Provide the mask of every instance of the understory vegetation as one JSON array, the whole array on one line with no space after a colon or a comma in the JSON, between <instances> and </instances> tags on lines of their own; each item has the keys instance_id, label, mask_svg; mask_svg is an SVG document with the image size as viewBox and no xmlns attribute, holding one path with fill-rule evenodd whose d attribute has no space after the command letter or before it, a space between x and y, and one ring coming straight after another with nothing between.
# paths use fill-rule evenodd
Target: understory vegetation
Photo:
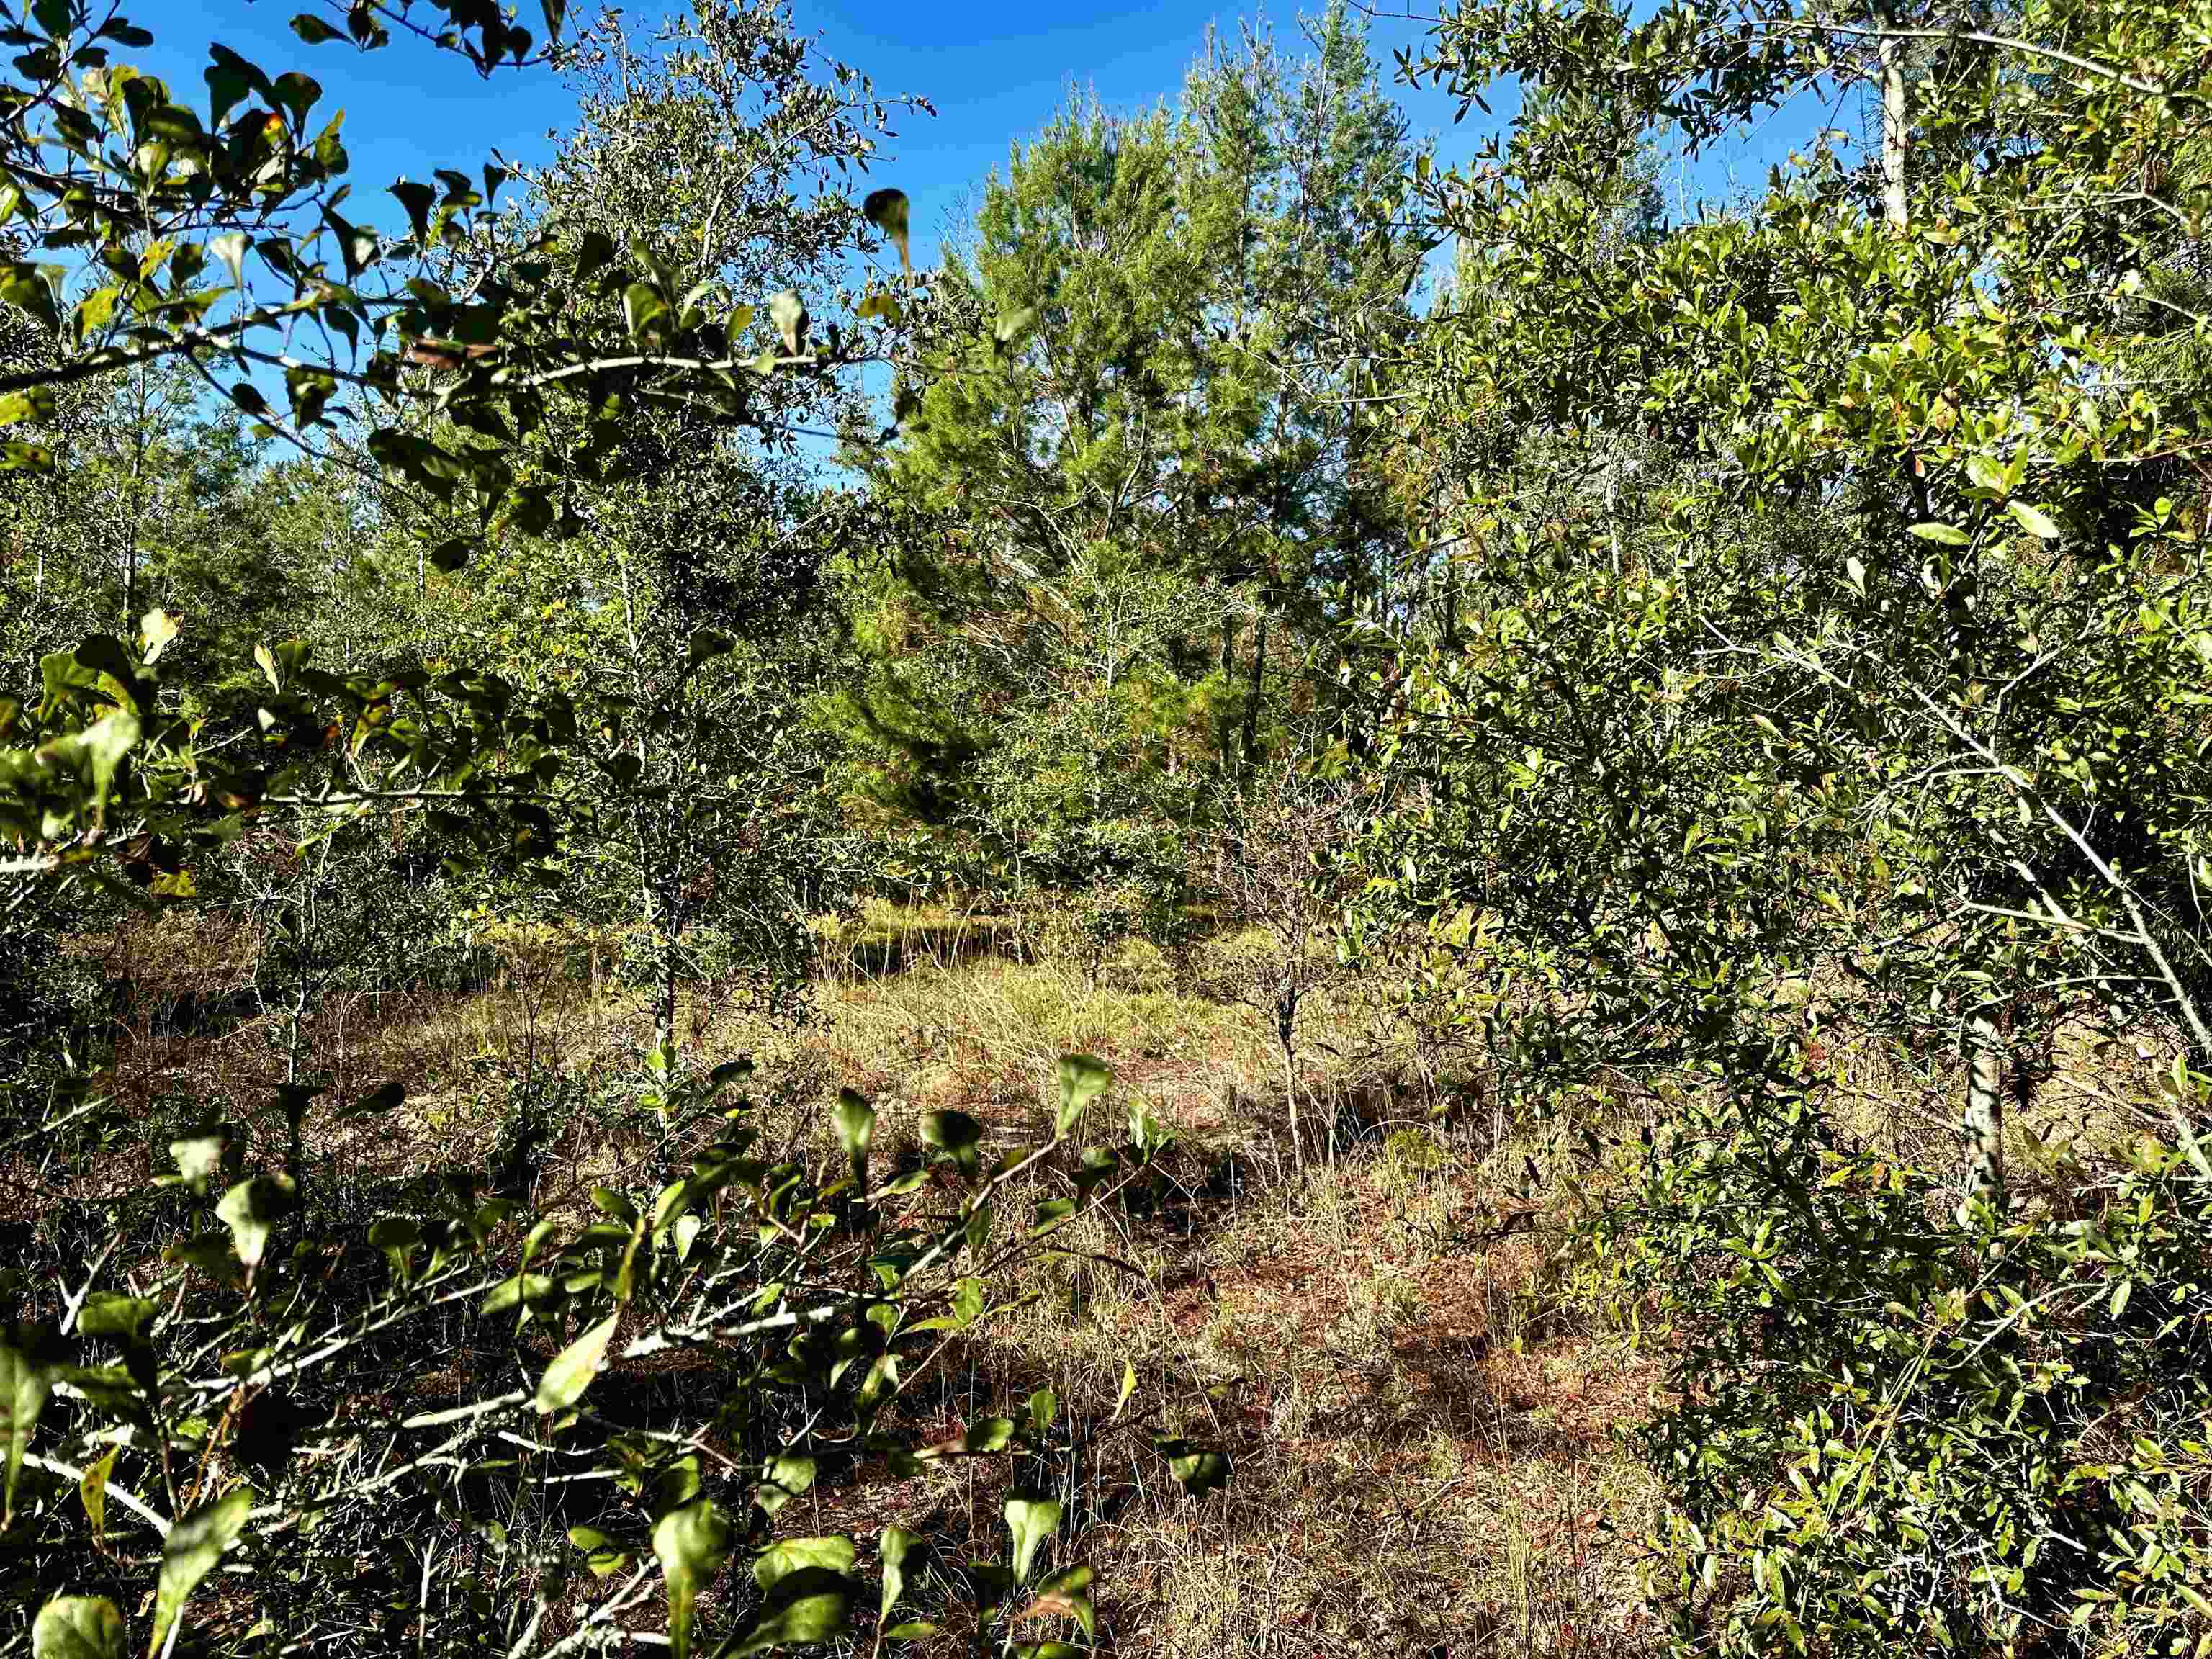
<instances>
[{"instance_id":1,"label":"understory vegetation","mask_svg":"<svg viewBox=\"0 0 2212 1659\"><path fill-rule=\"evenodd\" d=\"M770 1654L2035 1656L2212 1658L2212 27L2206 0L1802 6L1788 0L1462 0L1391 64L1353 7L1206 36L1182 84L1136 112L1074 94L976 185L929 252L897 177L934 110L828 58L779 0L697 0L665 17L439 0L313 0L276 64L107 0L0 0L0 1656ZM394 61L480 76L488 125L516 76L558 87L572 113L532 160L459 154L429 181L358 179L342 135L394 120ZM1489 123L1417 137L1401 82ZM1714 184L1748 145L1774 155L1757 190Z\"/></svg>"}]
</instances>

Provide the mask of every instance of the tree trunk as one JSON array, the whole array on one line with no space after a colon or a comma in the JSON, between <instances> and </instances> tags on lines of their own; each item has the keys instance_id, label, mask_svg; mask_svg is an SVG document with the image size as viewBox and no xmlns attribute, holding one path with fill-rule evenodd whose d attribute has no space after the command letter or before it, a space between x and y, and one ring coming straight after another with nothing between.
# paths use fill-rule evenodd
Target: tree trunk
<instances>
[{"instance_id":1,"label":"tree trunk","mask_svg":"<svg viewBox=\"0 0 2212 1659\"><path fill-rule=\"evenodd\" d=\"M654 1018L654 1042L656 1048L666 1054L672 1062L675 1056L678 973L673 939L669 939L664 945L664 960L659 984L656 996Z\"/></svg>"},{"instance_id":2,"label":"tree trunk","mask_svg":"<svg viewBox=\"0 0 2212 1659\"><path fill-rule=\"evenodd\" d=\"M1905 41L1885 33L1877 48L1881 95L1881 161L1885 222L1893 234L1901 234L1907 228L1909 208L1906 184L1908 118L1904 60ZM1885 9L1876 14L1878 26L1886 30L1897 27L1893 14Z\"/></svg>"},{"instance_id":3,"label":"tree trunk","mask_svg":"<svg viewBox=\"0 0 2212 1659\"><path fill-rule=\"evenodd\" d=\"M1959 1213L1961 1224L1968 1224L1977 1202L1986 1204L2002 1221L2006 1210L2007 1194L2002 1144L2003 1111L2002 1104L2003 1048L1995 1022L1986 1012L1970 1012L1966 1025L1967 1097L1964 1123L1968 1156L1966 1187Z\"/></svg>"},{"instance_id":4,"label":"tree trunk","mask_svg":"<svg viewBox=\"0 0 2212 1659\"><path fill-rule=\"evenodd\" d=\"M1243 732L1243 760L1248 772L1257 767L1261 757L1258 737L1258 723L1264 688L1264 667L1267 641L1269 617L1263 601L1257 613Z\"/></svg>"}]
</instances>

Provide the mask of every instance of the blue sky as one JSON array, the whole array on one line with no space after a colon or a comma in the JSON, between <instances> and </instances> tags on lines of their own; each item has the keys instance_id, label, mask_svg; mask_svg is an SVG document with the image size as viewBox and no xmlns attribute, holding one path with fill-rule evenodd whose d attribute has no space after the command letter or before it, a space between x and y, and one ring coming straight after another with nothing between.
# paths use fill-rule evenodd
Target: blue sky
<instances>
[{"instance_id":1,"label":"blue sky","mask_svg":"<svg viewBox=\"0 0 2212 1659\"><path fill-rule=\"evenodd\" d=\"M988 0L959 8L921 0L795 0L795 18L826 53L872 76L879 93L929 97L939 114L906 117L875 176L910 195L918 263L933 263L939 234L969 190L1006 159L1009 143L1033 137L1073 88L1093 90L1111 107L1132 109L1174 97L1211 24L1232 35L1243 16L1263 17L1287 45L1295 41L1298 9L1237 9L1193 0ZM550 132L568 124L572 101L558 78L542 70L503 72L486 82L461 61L402 38L380 52L362 54L346 44L304 45L288 25L312 0L137 0L130 8L158 34L149 66L181 88L198 86L207 40L216 40L270 70L305 70L325 86L325 110L343 106L355 183L354 216L390 224L397 211L384 188L401 173L421 179L441 165L473 172L495 149L525 161L547 155ZM1701 161L1687 180L1698 194L1729 194L1753 185L1808 123L1792 112L1747 148ZM1452 101L1436 90L1397 89L1417 136L1436 134L1445 162L1469 157L1499 125L1477 109L1455 128ZM1382 17L1370 21L1370 45L1389 78L1393 49L1421 46L1424 25ZM630 0L629 21L641 27L664 0ZM589 0L569 0L572 20L590 11Z\"/></svg>"},{"instance_id":2,"label":"blue sky","mask_svg":"<svg viewBox=\"0 0 2212 1659\"><path fill-rule=\"evenodd\" d=\"M1034 137L1073 88L1094 91L1110 106L1129 110L1175 96L1212 23L1232 35L1242 16L1262 15L1287 45L1296 38L1297 10L1245 10L1182 0L1063 0L1045 5L997 0L957 8L917 0L795 0L795 18L827 54L872 76L880 94L927 96L939 114L906 117L875 177L909 193L919 262L933 261L938 234L965 191L1006 160L1009 143ZM358 216L388 222L395 209L382 191L398 175L423 178L440 165L474 171L495 148L521 160L546 155L549 131L564 126L573 106L559 79L543 70L505 71L486 82L464 64L403 39L373 54L336 43L308 47L290 32L289 20L311 0L196 0L152 8L141 0L129 9L155 29L157 46L141 59L180 89L199 86L206 41L216 40L276 73L296 68L316 76L326 88L322 108L344 107ZM1451 102L1435 92L1401 93L1416 131L1441 134L1447 157L1469 155L1492 128L1477 110L1457 131L1450 131ZM1389 49L1419 43L1419 24L1381 19L1370 24L1370 40L1388 76ZM657 10L656 0L631 0L629 21L638 26ZM572 19L586 14L584 0L570 0Z\"/></svg>"}]
</instances>

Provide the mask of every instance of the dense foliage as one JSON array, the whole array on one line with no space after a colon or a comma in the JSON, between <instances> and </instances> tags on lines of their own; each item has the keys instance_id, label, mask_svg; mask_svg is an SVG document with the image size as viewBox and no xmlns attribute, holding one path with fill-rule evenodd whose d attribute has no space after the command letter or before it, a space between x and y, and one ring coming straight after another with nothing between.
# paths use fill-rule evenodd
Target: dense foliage
<instances>
[{"instance_id":1,"label":"dense foliage","mask_svg":"<svg viewBox=\"0 0 2212 1659\"><path fill-rule=\"evenodd\" d=\"M1153 1204L1174 1130L1133 1097L1126 1144L1085 1143L1107 1070L1063 1060L1027 1140L939 1109L893 1150L860 1095L702 1058L716 1022L804 1023L826 939L865 902L959 901L1011 949L1164 975L1255 1015L1297 1180L1348 1125L1314 1083L1313 1012L1334 999L1404 1037L1438 1113L1542 1140L1578 1218L1553 1264L1589 1314L1662 1357L1667 1391L1623 1429L1664 1494L1643 1589L1680 1655L2212 1653L2212 13L2201 0L1829 8L1771 0L1467 0L1400 73L1510 120L1457 167L1415 138L1352 10L1208 43L1173 104L1131 115L1074 100L985 181L937 269L917 268L906 196L866 176L907 101L821 56L769 0L701 0L667 22L356 0L295 19L304 62L384 50L566 80L577 114L543 167L472 164L362 204L321 84L210 46L202 106L130 63L150 33L105 3L0 0L0 1155L31 1194L0 1275L3 1651L580 1651L638 1638L733 1655L841 1638L1060 1656L1100 1640L1065 1472L1125 1434L1194 1495L1229 1475L1127 1368L1112 1414L1063 1413L1050 1391L926 1428L910 1390L1009 1303L1001 1283L1097 1206ZM416 1082L348 1070L345 1022L386 994L463 992L501 972L635 1000L642 1056L629 1078L486 1060L433 1168L375 1155ZM153 996L173 1026L259 1042L252 1084L171 1077L125 1111L104 1068L121 1011ZM961 1456L1003 1471L1005 1530L926 1547L898 1485ZM184 919L237 945L235 973L100 969ZM1778 129L1796 146L1751 196L1701 194L1713 158Z\"/></svg>"}]
</instances>

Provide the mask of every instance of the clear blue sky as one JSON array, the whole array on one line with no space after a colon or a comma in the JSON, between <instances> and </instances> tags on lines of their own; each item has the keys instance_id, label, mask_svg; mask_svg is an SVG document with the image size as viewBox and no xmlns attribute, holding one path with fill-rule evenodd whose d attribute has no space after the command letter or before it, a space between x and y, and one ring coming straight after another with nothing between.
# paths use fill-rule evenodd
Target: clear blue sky
<instances>
[{"instance_id":1,"label":"clear blue sky","mask_svg":"<svg viewBox=\"0 0 2212 1659\"><path fill-rule=\"evenodd\" d=\"M965 191L1005 161L1009 143L1034 137L1073 88L1095 91L1109 106L1129 110L1175 96L1211 25L1231 33L1246 15L1266 18L1285 44L1295 44L1298 9L1240 8L1192 0L989 0L959 7L920 0L795 0L795 18L827 53L872 76L880 93L927 96L939 112L904 119L875 177L909 193L918 262L933 263L938 237ZM354 216L390 224L398 210L383 190L399 174L424 179L439 165L474 171L495 148L521 160L544 156L549 131L566 125L573 105L559 79L542 70L503 72L486 82L458 59L401 37L380 52L362 53L343 43L307 47L288 25L312 0L137 0L130 9L157 33L149 65L181 88L199 87L206 41L217 40L276 72L303 69L325 84L325 109L345 107L356 193ZM1747 147L1700 161L1688 180L1699 195L1729 195L1753 185L1810 122L1811 112L1791 112ZM1455 128L1452 102L1437 91L1397 89L1417 136L1436 135L1444 162L1463 161L1499 127L1478 109ZM1388 17L1370 22L1370 44L1389 79L1394 48L1420 49L1422 24ZM639 27L677 0L629 0L629 20ZM1434 10L1432 0L1382 0L1384 9ZM591 11L590 0L569 0L572 21ZM1510 98L1492 100L1499 118L1510 113ZM538 9L526 1L520 9L532 21Z\"/></svg>"},{"instance_id":2,"label":"clear blue sky","mask_svg":"<svg viewBox=\"0 0 2212 1659\"><path fill-rule=\"evenodd\" d=\"M1191 0L1059 0L1042 4L997 0L957 7L921 0L796 0L795 18L827 54L872 76L879 93L928 97L939 113L903 119L875 178L905 189L912 201L917 261L933 261L938 234L963 192L1006 161L1009 143L1033 137L1073 88L1094 90L1110 106L1129 110L1175 96L1212 23L1231 33L1243 15L1264 15L1287 46L1296 40L1297 10L1245 10ZM289 21L309 0L139 0L129 9L158 36L147 64L181 90L199 88L206 41L214 39L276 74L294 68L313 75L325 88L324 108L345 107L357 216L389 224L397 210L383 189L399 174L424 179L437 166L476 169L495 148L519 159L543 158L549 130L565 126L573 106L559 80L544 70L503 71L487 83L461 62L403 38L372 54L335 42L309 48L289 31ZM1453 131L1449 100L1430 92L1402 94L1417 134L1437 132L1448 160L1469 155L1491 129L1478 110ZM1370 40L1389 77L1390 48L1419 43L1419 25L1386 19L1370 24ZM663 8L659 0L630 0L628 20L639 27ZM572 20L587 14L587 0L569 0ZM535 20L536 5L520 7L526 23Z\"/></svg>"}]
</instances>

